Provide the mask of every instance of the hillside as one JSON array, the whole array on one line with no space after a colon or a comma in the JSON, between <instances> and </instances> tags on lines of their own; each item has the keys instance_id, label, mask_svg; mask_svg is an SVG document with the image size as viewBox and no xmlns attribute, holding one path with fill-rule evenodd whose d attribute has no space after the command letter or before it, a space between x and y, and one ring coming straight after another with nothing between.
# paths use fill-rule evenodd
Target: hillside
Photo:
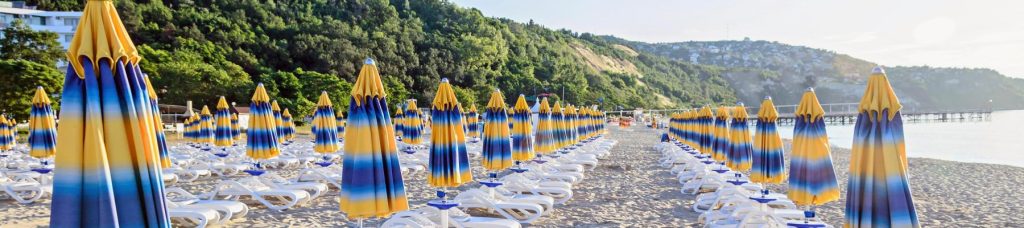
<instances>
[{"instance_id":1,"label":"hillside","mask_svg":"<svg viewBox=\"0 0 1024 228\"><path fill-rule=\"evenodd\" d=\"M735 96L717 67L699 66L635 51L599 37L565 30L552 30L536 24L487 17L477 10L464 8L442 0L330 0L224 1L194 0L184 1L118 0L116 4L127 28L144 59L142 66L157 87L168 91L160 95L164 103L183 104L187 98L202 104L214 104L217 96L224 95L242 105L246 104L255 83L265 83L271 95L281 100L282 105L300 113L307 113L320 91L328 91L337 105L346 106L348 89L365 57L377 59L393 105L403 98L418 99L421 107L431 100L437 83L444 77L451 79L462 102L482 106L493 88L501 89L511 104L519 93L530 95L548 92L556 99L578 104L603 104L605 108L669 107L693 104L735 102ZM74 1L30 0L44 9L78 9Z\"/></svg>"},{"instance_id":2,"label":"hillside","mask_svg":"<svg viewBox=\"0 0 1024 228\"><path fill-rule=\"evenodd\" d=\"M766 41L718 41L702 42L652 43L633 42L613 38L609 38L638 50L686 62L719 66L730 68L723 75L741 100L748 103L756 102L765 95L772 95L778 104L796 104L803 89L814 86L823 103L844 103L857 102L862 94L864 81L876 63L825 50ZM990 107L988 100L992 100L991 106L997 109L1024 109L1024 79L1009 78L989 69L980 69L888 66L886 70L898 96L907 108L928 110L951 109L974 109Z\"/></svg>"}]
</instances>

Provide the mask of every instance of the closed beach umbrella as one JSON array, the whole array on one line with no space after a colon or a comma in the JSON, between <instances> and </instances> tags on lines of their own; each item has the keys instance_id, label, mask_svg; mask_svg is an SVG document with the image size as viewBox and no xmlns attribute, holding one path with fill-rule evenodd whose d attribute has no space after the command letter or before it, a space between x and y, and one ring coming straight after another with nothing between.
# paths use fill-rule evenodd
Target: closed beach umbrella
<instances>
[{"instance_id":1,"label":"closed beach umbrella","mask_svg":"<svg viewBox=\"0 0 1024 228\"><path fill-rule=\"evenodd\" d=\"M527 161L534 158L534 150L533 129L530 108L526 100L524 95L520 94L513 109L512 121L513 125L512 133L512 156L514 161Z\"/></svg>"},{"instance_id":2,"label":"closed beach umbrella","mask_svg":"<svg viewBox=\"0 0 1024 228\"><path fill-rule=\"evenodd\" d=\"M705 106L700 109L697 122L699 142L699 149L702 154L708 155L712 155L713 151L713 114L709 106Z\"/></svg>"},{"instance_id":3,"label":"closed beach umbrella","mask_svg":"<svg viewBox=\"0 0 1024 228\"><path fill-rule=\"evenodd\" d=\"M164 125L162 121L162 116L159 110L159 103L157 94L149 81L148 76L144 74L143 78L147 87L149 98L150 106L153 118L153 127L157 140L158 150L161 166L168 169L171 165L171 161L169 155L169 149L166 143L166 136L164 132Z\"/></svg>"},{"instance_id":4,"label":"closed beach umbrella","mask_svg":"<svg viewBox=\"0 0 1024 228\"><path fill-rule=\"evenodd\" d=\"M844 225L848 227L920 227L910 189L901 115L900 110L902 106L895 94L883 69L876 67L867 81L867 87L859 107L859 114L855 126L850 164L850 176L848 181L845 213L846 220Z\"/></svg>"},{"instance_id":5,"label":"closed beach umbrella","mask_svg":"<svg viewBox=\"0 0 1024 228\"><path fill-rule=\"evenodd\" d=\"M428 183L435 187L457 187L472 180L466 148L466 137L463 132L462 113L458 106L458 101L455 96L452 88L446 78L441 81L431 108L432 123L431 127L432 131L428 170Z\"/></svg>"},{"instance_id":6,"label":"closed beach umbrella","mask_svg":"<svg viewBox=\"0 0 1024 228\"><path fill-rule=\"evenodd\" d=\"M343 139L345 132L346 119L341 111L337 111L335 119L336 119L337 131L338 136L342 139Z\"/></svg>"},{"instance_id":7,"label":"closed beach umbrella","mask_svg":"<svg viewBox=\"0 0 1024 228\"><path fill-rule=\"evenodd\" d=\"M578 125L577 112L575 106L569 104L565 112L566 126L567 144L570 145L576 144L578 141Z\"/></svg>"},{"instance_id":8,"label":"closed beach umbrella","mask_svg":"<svg viewBox=\"0 0 1024 228\"><path fill-rule=\"evenodd\" d=\"M333 106L326 92L322 92L319 98L316 109L314 112L312 127L312 135L313 133L315 143L314 150L319 153L335 153L339 148L339 146L336 115L333 109Z\"/></svg>"},{"instance_id":9,"label":"closed beach umbrella","mask_svg":"<svg viewBox=\"0 0 1024 228\"><path fill-rule=\"evenodd\" d=\"M553 122L551 109L546 98L541 100L538 110L538 120L535 138L535 150L538 155L543 155L553 153L557 148L557 140L555 137L554 120Z\"/></svg>"},{"instance_id":10,"label":"closed beach umbrella","mask_svg":"<svg viewBox=\"0 0 1024 228\"><path fill-rule=\"evenodd\" d=\"M716 112L715 117L713 131L714 129L713 140L713 159L720 162L727 162L727 154L730 148L730 135L729 122L731 118L730 115L730 109L727 107L719 107Z\"/></svg>"},{"instance_id":11,"label":"closed beach umbrella","mask_svg":"<svg viewBox=\"0 0 1024 228\"><path fill-rule=\"evenodd\" d=\"M770 97L766 97L763 101L758 112L758 120L755 131L752 159L752 165L750 177L752 182L761 183L782 183L786 178L785 172L782 141L776 129L776 121L778 117L778 113Z\"/></svg>"},{"instance_id":12,"label":"closed beach umbrella","mask_svg":"<svg viewBox=\"0 0 1024 228\"><path fill-rule=\"evenodd\" d=\"M423 129L422 112L417 108L416 100L411 99L406 102L407 107L405 111L404 117L403 134L402 140L407 144L414 145L420 145L423 141Z\"/></svg>"},{"instance_id":13,"label":"closed beach umbrella","mask_svg":"<svg viewBox=\"0 0 1024 228\"><path fill-rule=\"evenodd\" d=\"M87 1L68 49L69 64L63 87L59 124L57 128L57 147L50 218L50 227L171 227L164 199L163 182L159 159L157 138L154 134L152 115L145 78L138 66L140 58L117 13L113 1L105 0Z\"/></svg>"},{"instance_id":14,"label":"closed beach umbrella","mask_svg":"<svg viewBox=\"0 0 1024 228\"><path fill-rule=\"evenodd\" d=\"M222 147L228 147L233 145L233 138L232 131L231 116L228 103L225 97L221 96L219 100L217 105L217 109L214 116L215 121L215 128L214 132L215 136L215 145Z\"/></svg>"},{"instance_id":15,"label":"closed beach umbrella","mask_svg":"<svg viewBox=\"0 0 1024 228\"><path fill-rule=\"evenodd\" d=\"M479 114L477 108L475 104L471 104L467 114L465 122L466 122L468 130L468 137L475 138L480 138L479 119Z\"/></svg>"},{"instance_id":16,"label":"closed beach umbrella","mask_svg":"<svg viewBox=\"0 0 1024 228\"><path fill-rule=\"evenodd\" d=\"M348 121L345 138L349 141L343 145L345 153L342 174L342 187L340 191L340 209L351 219L360 219L374 217L385 217L397 212L409 209L398 157L394 132L386 100L386 93L376 66L372 59L367 59L353 85L349 104Z\"/></svg>"},{"instance_id":17,"label":"closed beach umbrella","mask_svg":"<svg viewBox=\"0 0 1024 228\"><path fill-rule=\"evenodd\" d=\"M269 97L262 82L257 87L251 99L250 106L250 113L246 141L247 142L246 155L255 160L260 160L269 159L277 156L281 153L278 144L277 125L271 106Z\"/></svg>"},{"instance_id":18,"label":"closed beach umbrella","mask_svg":"<svg viewBox=\"0 0 1024 228\"><path fill-rule=\"evenodd\" d=\"M727 165L732 169L738 171L750 171L752 161L751 159L753 151L751 137L747 120L748 114L744 105L741 103L732 109L732 123L730 126L730 137L729 144L728 161Z\"/></svg>"},{"instance_id":19,"label":"closed beach umbrella","mask_svg":"<svg viewBox=\"0 0 1024 228\"><path fill-rule=\"evenodd\" d=\"M194 120L196 116L191 110L187 110L185 116L188 116L183 120L183 124L184 130L182 134L182 135L185 140L190 143L194 143L195 141L194 124Z\"/></svg>"},{"instance_id":20,"label":"closed beach umbrella","mask_svg":"<svg viewBox=\"0 0 1024 228\"><path fill-rule=\"evenodd\" d=\"M50 100L42 86L38 87L32 100L32 104L29 122L29 127L28 144L30 148L30 156L41 159L49 158L55 155L56 147L56 126Z\"/></svg>"},{"instance_id":21,"label":"closed beach umbrella","mask_svg":"<svg viewBox=\"0 0 1024 228\"><path fill-rule=\"evenodd\" d=\"M496 89L492 93L489 101L485 110L484 128L483 131L482 166L486 169L495 172L511 167L513 162L510 138L511 133L508 127L508 117L506 111L508 108L504 101L504 98L500 91Z\"/></svg>"},{"instance_id":22,"label":"closed beach umbrella","mask_svg":"<svg viewBox=\"0 0 1024 228\"><path fill-rule=\"evenodd\" d=\"M809 89L803 96L795 112L795 123L793 137L789 175L788 196L795 204L808 206L819 205L839 199L839 188L830 153L830 147L823 118L825 113L818 100L813 90Z\"/></svg>"},{"instance_id":23,"label":"closed beach umbrella","mask_svg":"<svg viewBox=\"0 0 1024 228\"><path fill-rule=\"evenodd\" d=\"M284 140L289 142L293 140L295 136L295 125L293 119L293 117L288 108L285 108L282 113L282 118L281 118L283 126L284 131L282 132L285 133L281 136Z\"/></svg>"},{"instance_id":24,"label":"closed beach umbrella","mask_svg":"<svg viewBox=\"0 0 1024 228\"><path fill-rule=\"evenodd\" d=\"M403 137L404 137L405 121L404 115L405 111L405 109L404 102L399 104L395 111L394 117L393 120L394 129L396 133L396 135Z\"/></svg>"},{"instance_id":25,"label":"closed beach umbrella","mask_svg":"<svg viewBox=\"0 0 1024 228\"><path fill-rule=\"evenodd\" d=\"M236 141L241 140L241 130L240 121L237 113L232 113L231 117L232 135L233 140Z\"/></svg>"},{"instance_id":26,"label":"closed beach umbrella","mask_svg":"<svg viewBox=\"0 0 1024 228\"><path fill-rule=\"evenodd\" d=\"M201 111L198 131L198 141L201 143L207 144L209 145L214 143L214 121L212 113L208 107L204 105Z\"/></svg>"},{"instance_id":27,"label":"closed beach umbrella","mask_svg":"<svg viewBox=\"0 0 1024 228\"><path fill-rule=\"evenodd\" d=\"M13 129L13 124L6 118L6 114L0 113L0 151L9 150L13 149L14 143L12 142L13 138L10 137L12 133L11 132Z\"/></svg>"},{"instance_id":28,"label":"closed beach umbrella","mask_svg":"<svg viewBox=\"0 0 1024 228\"><path fill-rule=\"evenodd\" d=\"M555 141L554 145L554 149L558 150L567 145L566 123L565 121L564 110L560 102L561 101L556 101L552 107L551 116Z\"/></svg>"},{"instance_id":29,"label":"closed beach umbrella","mask_svg":"<svg viewBox=\"0 0 1024 228\"><path fill-rule=\"evenodd\" d=\"M274 120L275 131L275 135L277 136L278 143L282 143L286 141L285 136L286 127L283 120L283 115L282 110L276 100L271 101L271 109Z\"/></svg>"}]
</instances>

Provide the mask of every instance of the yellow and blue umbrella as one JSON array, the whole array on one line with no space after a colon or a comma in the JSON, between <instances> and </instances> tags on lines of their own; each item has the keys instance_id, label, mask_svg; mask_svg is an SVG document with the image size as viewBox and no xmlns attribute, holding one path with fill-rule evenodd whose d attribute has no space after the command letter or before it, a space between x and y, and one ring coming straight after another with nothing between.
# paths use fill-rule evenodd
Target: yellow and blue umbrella
<instances>
[{"instance_id":1,"label":"yellow and blue umbrella","mask_svg":"<svg viewBox=\"0 0 1024 228\"><path fill-rule=\"evenodd\" d=\"M505 104L503 96L500 91L496 89L492 93L484 114L483 144L482 153L482 166L486 169L495 172L511 167L513 163L512 154L512 148L510 140L510 131L508 127L507 105Z\"/></svg>"},{"instance_id":2,"label":"yellow and blue umbrella","mask_svg":"<svg viewBox=\"0 0 1024 228\"><path fill-rule=\"evenodd\" d=\"M251 99L250 106L250 112L246 141L247 142L246 155L255 160L261 160L273 158L280 154L280 150L278 146L279 138L277 134L277 122L272 109L269 97L264 86L261 82L257 87Z\"/></svg>"},{"instance_id":3,"label":"yellow and blue umbrella","mask_svg":"<svg viewBox=\"0 0 1024 228\"><path fill-rule=\"evenodd\" d=\"M183 123L184 127L183 137L185 138L187 142L191 143L195 143L197 142L198 116L191 109L187 109L185 114L186 118Z\"/></svg>"},{"instance_id":4,"label":"yellow and blue umbrella","mask_svg":"<svg viewBox=\"0 0 1024 228\"><path fill-rule=\"evenodd\" d=\"M148 76L144 74L143 78L144 78L149 97L150 106L153 118L153 125L157 141L160 161L162 168L169 168L171 165L171 161L169 155L169 149L166 143L166 137L162 120L162 116L159 110L159 103L157 94L149 81Z\"/></svg>"},{"instance_id":5,"label":"yellow and blue umbrella","mask_svg":"<svg viewBox=\"0 0 1024 228\"><path fill-rule=\"evenodd\" d=\"M825 113L818 100L813 90L809 89L803 96L795 112L795 119L789 174L788 196L796 205L819 205L839 199L839 188L830 152L830 147L823 118Z\"/></svg>"},{"instance_id":6,"label":"yellow and blue umbrella","mask_svg":"<svg viewBox=\"0 0 1024 228\"><path fill-rule=\"evenodd\" d=\"M281 118L283 126L284 132L283 130L283 135L279 136L287 142L291 142L295 137L295 125L293 121L293 117L288 108L285 108L282 113L282 118Z\"/></svg>"},{"instance_id":7,"label":"yellow and blue umbrella","mask_svg":"<svg viewBox=\"0 0 1024 228\"><path fill-rule=\"evenodd\" d=\"M556 101L552 107L551 116L555 142L554 146L555 150L559 150L567 145L567 138L566 125L563 106L562 108L560 101Z\"/></svg>"},{"instance_id":8,"label":"yellow and blue umbrella","mask_svg":"<svg viewBox=\"0 0 1024 228\"><path fill-rule=\"evenodd\" d=\"M273 100L270 107L274 118L275 134L277 137L278 143L284 143L286 140L284 136L286 135L285 130L286 132L286 127L283 119L283 115L282 110L278 104L277 100Z\"/></svg>"},{"instance_id":9,"label":"yellow and blue umbrella","mask_svg":"<svg viewBox=\"0 0 1024 228\"><path fill-rule=\"evenodd\" d=\"M467 125L468 131L468 137L475 138L479 138L480 136L479 114L477 108L475 104L471 104L470 108L466 116L465 115L466 120L465 121Z\"/></svg>"},{"instance_id":10,"label":"yellow and blue umbrella","mask_svg":"<svg viewBox=\"0 0 1024 228\"><path fill-rule=\"evenodd\" d=\"M221 147L228 147L233 145L232 125L231 120L231 115L228 104L225 97L221 96L218 102L217 109L214 115L215 123L215 128L214 132L215 138L215 145Z\"/></svg>"},{"instance_id":11,"label":"yellow and blue umbrella","mask_svg":"<svg viewBox=\"0 0 1024 228\"><path fill-rule=\"evenodd\" d=\"M338 137L343 140L344 139L346 120L342 112L337 110L335 120L336 118L337 131Z\"/></svg>"},{"instance_id":12,"label":"yellow and blue umbrella","mask_svg":"<svg viewBox=\"0 0 1024 228\"><path fill-rule=\"evenodd\" d=\"M6 118L6 114L0 113L0 151L9 150L13 149L14 146L13 137L10 137L13 130L13 124Z\"/></svg>"},{"instance_id":13,"label":"yellow and blue umbrella","mask_svg":"<svg viewBox=\"0 0 1024 228\"><path fill-rule=\"evenodd\" d=\"M319 153L335 153L339 148L339 146L336 115L334 111L332 103L326 92L324 90L320 95L313 118L312 131L315 143L314 150Z\"/></svg>"},{"instance_id":14,"label":"yellow and blue umbrella","mask_svg":"<svg viewBox=\"0 0 1024 228\"><path fill-rule=\"evenodd\" d=\"M204 105L199 116L198 134L197 139L199 143L205 144L209 145L214 143L214 121L213 116L208 106Z\"/></svg>"},{"instance_id":15,"label":"yellow and blue umbrella","mask_svg":"<svg viewBox=\"0 0 1024 228\"><path fill-rule=\"evenodd\" d=\"M732 109L732 116L733 118L730 127L730 136L728 157L728 161L727 165L732 169L738 171L750 171L752 163L751 157L753 152L752 141L747 120L748 118L748 114L744 105L741 103Z\"/></svg>"},{"instance_id":16,"label":"yellow and blue umbrella","mask_svg":"<svg viewBox=\"0 0 1024 228\"><path fill-rule=\"evenodd\" d=\"M571 146L577 143L579 135L577 131L578 127L577 112L575 106L571 105L567 105L567 107L564 112L564 115L566 126L567 146Z\"/></svg>"},{"instance_id":17,"label":"yellow and blue umbrella","mask_svg":"<svg viewBox=\"0 0 1024 228\"><path fill-rule=\"evenodd\" d=\"M703 106L697 115L697 129L699 140L699 149L702 154L712 155L713 151L713 118L713 114L709 106Z\"/></svg>"},{"instance_id":18,"label":"yellow and blue umbrella","mask_svg":"<svg viewBox=\"0 0 1024 228\"><path fill-rule=\"evenodd\" d=\"M38 87L32 100L32 104L29 122L29 127L28 144L30 148L30 156L41 159L49 158L55 155L56 147L56 126L50 100L42 86Z\"/></svg>"},{"instance_id":19,"label":"yellow and blue umbrella","mask_svg":"<svg viewBox=\"0 0 1024 228\"><path fill-rule=\"evenodd\" d=\"M423 115L421 111L417 107L415 99L409 99L406 103L407 107L404 115L403 134L402 140L407 144L414 145L420 145L423 141L423 132L424 126L422 121Z\"/></svg>"},{"instance_id":20,"label":"yellow and blue umbrella","mask_svg":"<svg viewBox=\"0 0 1024 228\"><path fill-rule=\"evenodd\" d=\"M772 183L782 183L786 178L786 173L784 169L784 161L782 141L776 129L776 121L778 117L778 113L770 97L766 97L763 101L758 112L758 120L755 131L750 178L752 182L769 184Z\"/></svg>"},{"instance_id":21,"label":"yellow and blue umbrella","mask_svg":"<svg viewBox=\"0 0 1024 228\"><path fill-rule=\"evenodd\" d=\"M432 123L431 127L432 131L429 162L428 168L430 173L427 178L430 185L436 187L457 187L472 180L468 156L466 148L466 137L463 132L462 112L458 106L458 101L451 86L446 78L441 81L437 90L437 94L433 100L431 109Z\"/></svg>"},{"instance_id":22,"label":"yellow and blue umbrella","mask_svg":"<svg viewBox=\"0 0 1024 228\"><path fill-rule=\"evenodd\" d=\"M716 112L713 127L714 132L712 138L713 142L712 149L713 159L719 162L727 162L727 156L730 146L730 135L729 122L731 118L729 108L725 107L719 107Z\"/></svg>"},{"instance_id":23,"label":"yellow and blue umbrella","mask_svg":"<svg viewBox=\"0 0 1024 228\"><path fill-rule=\"evenodd\" d=\"M512 118L513 128L511 133L512 141L512 159L518 162L527 161L534 158L534 151L533 128L531 118L531 112L524 95L520 94L514 107Z\"/></svg>"},{"instance_id":24,"label":"yellow and blue umbrella","mask_svg":"<svg viewBox=\"0 0 1024 228\"><path fill-rule=\"evenodd\" d=\"M538 109L538 124L535 137L535 150L538 156L553 153L557 148L557 140L554 127L554 121L552 118L552 112L547 100L547 98L543 98Z\"/></svg>"},{"instance_id":25,"label":"yellow and blue umbrella","mask_svg":"<svg viewBox=\"0 0 1024 228\"><path fill-rule=\"evenodd\" d=\"M855 125L854 138L850 162L850 174L845 208L846 220L844 226L849 227L920 227L910 190L902 123L900 111L902 107L891 86L883 69L877 66L868 79L866 91L860 103L858 119Z\"/></svg>"},{"instance_id":26,"label":"yellow and blue umbrella","mask_svg":"<svg viewBox=\"0 0 1024 228\"><path fill-rule=\"evenodd\" d=\"M376 66L372 59L367 59L353 85L349 106L348 126L344 135L348 142L344 144L345 155L343 160L342 183L340 194L340 209L351 219L360 219L372 217L385 217L399 211L409 210L408 201L400 168L394 132L386 100L386 93Z\"/></svg>"},{"instance_id":27,"label":"yellow and blue umbrella","mask_svg":"<svg viewBox=\"0 0 1024 228\"><path fill-rule=\"evenodd\" d=\"M68 48L69 67L65 78L59 117L57 148L55 163L50 227L170 227L171 223L165 205L157 139L154 133L152 115L145 77L138 68L140 57L118 16L113 1L105 0L87 1L74 36Z\"/></svg>"},{"instance_id":28,"label":"yellow and blue umbrella","mask_svg":"<svg viewBox=\"0 0 1024 228\"><path fill-rule=\"evenodd\" d=\"M237 113L232 113L231 116L231 121L230 119L231 124L232 140L236 142L236 144L238 140L241 140L241 130L240 121Z\"/></svg>"},{"instance_id":29,"label":"yellow and blue umbrella","mask_svg":"<svg viewBox=\"0 0 1024 228\"><path fill-rule=\"evenodd\" d=\"M399 106L396 108L393 120L394 124L394 129L396 133L399 137L404 137L405 121L404 115L405 111L405 107L404 102L397 105Z\"/></svg>"}]
</instances>

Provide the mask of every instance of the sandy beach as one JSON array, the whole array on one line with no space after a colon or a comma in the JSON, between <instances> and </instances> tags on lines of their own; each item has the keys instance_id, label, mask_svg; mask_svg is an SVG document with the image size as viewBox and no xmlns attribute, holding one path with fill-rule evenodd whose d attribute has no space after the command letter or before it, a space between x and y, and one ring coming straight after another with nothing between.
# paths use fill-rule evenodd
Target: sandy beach
<instances>
[{"instance_id":1,"label":"sandy beach","mask_svg":"<svg viewBox=\"0 0 1024 228\"><path fill-rule=\"evenodd\" d=\"M658 135L651 129L639 127L624 129L612 126L608 137L619 141L609 157L592 170L588 170L586 179L574 188L574 198L565 205L560 205L530 226L544 227L693 227L699 214L688 209L695 197L678 193L680 185L668 169L658 166L659 154L650 149L658 140ZM966 163L920 158L909 158L912 189L921 224L926 227L1024 227L1024 219L1020 215L1024 210L1024 194L1016 186L1024 182L1024 168L1001 165ZM257 204L250 204L252 210L245 219L234 220L228 227L338 227L355 225L346 219L338 208L338 190L332 189L327 194L304 206L284 212L275 212ZM26 206L10 200L2 200L0 204L0 227L44 227L48 225L50 200ZM404 177L411 206L418 207L434 197L433 189L428 188L423 173ZM832 225L841 226L844 203L842 199L817 208L820 217ZM841 189L845 188L849 150L840 148L832 148ZM195 193L208 192L219 178L208 178L201 181L174 185ZM481 179L487 173L474 164L474 176ZM279 171L284 177L293 177L295 172ZM367 225L375 226L381 221L368 221ZM778 191L784 190L784 186L771 186ZM474 215L483 216L487 214L472 210ZM477 188L476 183L461 188Z\"/></svg>"}]
</instances>

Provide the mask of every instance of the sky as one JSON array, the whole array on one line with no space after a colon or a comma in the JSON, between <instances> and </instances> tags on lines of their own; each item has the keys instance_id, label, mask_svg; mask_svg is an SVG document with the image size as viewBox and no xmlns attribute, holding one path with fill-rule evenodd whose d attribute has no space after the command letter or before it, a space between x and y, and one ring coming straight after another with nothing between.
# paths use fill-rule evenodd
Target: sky
<instances>
[{"instance_id":1,"label":"sky","mask_svg":"<svg viewBox=\"0 0 1024 228\"><path fill-rule=\"evenodd\" d=\"M507 18L524 22L531 20L552 29L566 28L574 31L615 36L635 41L660 42L738 40L748 37L754 40L766 40L830 50L884 65L991 68L1007 76L1024 78L1024 1L889 0L885 1L872 0L846 1L824 0L806 1L758 0L553 0L453 0L457 5L480 9L486 16Z\"/></svg>"}]
</instances>

